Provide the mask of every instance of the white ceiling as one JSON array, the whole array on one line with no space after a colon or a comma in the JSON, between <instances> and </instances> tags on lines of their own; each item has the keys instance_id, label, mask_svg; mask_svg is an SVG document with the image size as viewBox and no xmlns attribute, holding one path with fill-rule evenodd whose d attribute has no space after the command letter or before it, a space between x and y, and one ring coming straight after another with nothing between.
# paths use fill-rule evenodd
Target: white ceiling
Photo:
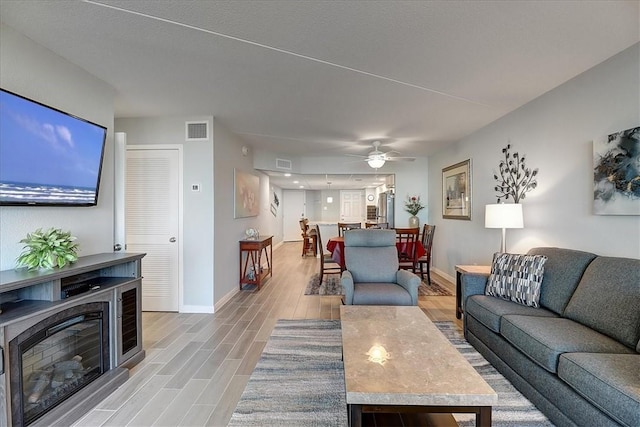
<instances>
[{"instance_id":1,"label":"white ceiling","mask_svg":"<svg viewBox=\"0 0 640 427\"><path fill-rule=\"evenodd\" d=\"M0 1L1 21L113 86L116 91L115 117L212 115L252 146L290 155L320 156L369 153L374 138L383 139L385 149L394 149L408 156L425 156L473 132L639 41L640 14L639 1L178 1Z\"/></svg>"}]
</instances>

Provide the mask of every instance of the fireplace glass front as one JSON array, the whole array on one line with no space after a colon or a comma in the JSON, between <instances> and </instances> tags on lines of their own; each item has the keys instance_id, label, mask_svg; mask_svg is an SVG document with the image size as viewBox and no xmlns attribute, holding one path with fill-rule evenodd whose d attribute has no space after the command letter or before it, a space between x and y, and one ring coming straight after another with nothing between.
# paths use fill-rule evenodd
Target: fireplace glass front
<instances>
[{"instance_id":1,"label":"fireplace glass front","mask_svg":"<svg viewBox=\"0 0 640 427\"><path fill-rule=\"evenodd\" d=\"M12 406L12 419L14 425L28 425L97 378L109 369L109 333L108 302L86 304L68 309L46 319L22 333L10 342Z\"/></svg>"}]
</instances>

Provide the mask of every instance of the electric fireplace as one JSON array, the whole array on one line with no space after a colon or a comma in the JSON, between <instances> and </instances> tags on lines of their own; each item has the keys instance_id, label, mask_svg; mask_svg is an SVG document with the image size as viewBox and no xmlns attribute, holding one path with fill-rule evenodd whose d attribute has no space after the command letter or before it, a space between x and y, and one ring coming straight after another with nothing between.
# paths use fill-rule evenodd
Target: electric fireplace
<instances>
[{"instance_id":1,"label":"electric fireplace","mask_svg":"<svg viewBox=\"0 0 640 427\"><path fill-rule=\"evenodd\" d=\"M109 370L110 362L109 329L109 302L94 302L80 305L58 312L26 330L9 342L11 390L11 417L13 426L29 425L74 394L81 393L81 389Z\"/></svg>"}]
</instances>

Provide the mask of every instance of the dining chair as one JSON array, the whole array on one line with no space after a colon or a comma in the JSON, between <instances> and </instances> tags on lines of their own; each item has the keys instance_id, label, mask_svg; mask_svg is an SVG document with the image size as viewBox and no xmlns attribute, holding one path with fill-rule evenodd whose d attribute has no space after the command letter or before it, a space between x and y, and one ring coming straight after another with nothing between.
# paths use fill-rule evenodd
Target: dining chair
<instances>
[{"instance_id":1,"label":"dining chair","mask_svg":"<svg viewBox=\"0 0 640 427\"><path fill-rule=\"evenodd\" d=\"M420 229L418 228L395 228L396 236L396 241L398 252L399 268L410 270L415 273L417 263L416 252Z\"/></svg>"},{"instance_id":2,"label":"dining chair","mask_svg":"<svg viewBox=\"0 0 640 427\"><path fill-rule=\"evenodd\" d=\"M305 218L299 221L300 226L301 230L302 242L302 256L311 255L315 257L317 254L317 245L316 232L315 228L309 230L308 219Z\"/></svg>"},{"instance_id":3,"label":"dining chair","mask_svg":"<svg viewBox=\"0 0 640 427\"><path fill-rule=\"evenodd\" d=\"M379 229L388 229L389 227L388 222L383 222L385 223L366 223L366 228Z\"/></svg>"},{"instance_id":4,"label":"dining chair","mask_svg":"<svg viewBox=\"0 0 640 427\"><path fill-rule=\"evenodd\" d=\"M338 222L338 235L341 237L345 236L344 235L344 231L347 231L353 229L361 229L361 223L357 222L358 223L344 223Z\"/></svg>"},{"instance_id":5,"label":"dining chair","mask_svg":"<svg viewBox=\"0 0 640 427\"><path fill-rule=\"evenodd\" d=\"M431 225L425 224L423 227L422 238L421 242L426 252L422 257L418 258L418 262L420 270L421 279L424 279L424 274L423 267L426 263L426 268L428 283L431 286L430 271L431 252L436 225Z\"/></svg>"},{"instance_id":6,"label":"dining chair","mask_svg":"<svg viewBox=\"0 0 640 427\"><path fill-rule=\"evenodd\" d=\"M333 260L331 253L325 251L322 240L320 232L319 225L315 224L315 232L317 243L317 249L320 256L320 261L319 282L321 285L323 278L324 274L341 274L342 269L341 265Z\"/></svg>"}]
</instances>

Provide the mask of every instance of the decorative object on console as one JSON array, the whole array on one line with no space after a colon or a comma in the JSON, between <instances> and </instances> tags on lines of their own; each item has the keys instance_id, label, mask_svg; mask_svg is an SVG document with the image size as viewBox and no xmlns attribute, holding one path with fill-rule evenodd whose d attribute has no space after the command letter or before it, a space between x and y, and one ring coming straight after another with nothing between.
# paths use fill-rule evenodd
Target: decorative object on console
<instances>
[{"instance_id":1,"label":"decorative object on console","mask_svg":"<svg viewBox=\"0 0 640 427\"><path fill-rule=\"evenodd\" d=\"M506 228L523 228L523 221L522 204L508 204L500 203L498 204L490 204L485 206L485 228L502 228L501 252L506 252Z\"/></svg>"},{"instance_id":2,"label":"decorative object on console","mask_svg":"<svg viewBox=\"0 0 640 427\"><path fill-rule=\"evenodd\" d=\"M405 210L412 215L409 219L409 228L419 228L419 220L417 216L420 210L424 209L425 207L421 202L420 196L407 196L405 203Z\"/></svg>"},{"instance_id":3,"label":"decorative object on console","mask_svg":"<svg viewBox=\"0 0 640 427\"><path fill-rule=\"evenodd\" d=\"M495 253L491 269L485 290L485 294L509 300L519 304L539 308L540 289L544 273L544 266L548 258L543 255L522 255L502 253Z\"/></svg>"},{"instance_id":4,"label":"decorative object on console","mask_svg":"<svg viewBox=\"0 0 640 427\"><path fill-rule=\"evenodd\" d=\"M247 239L255 239L259 237L259 230L254 228L247 228L245 232Z\"/></svg>"},{"instance_id":5,"label":"decorative object on console","mask_svg":"<svg viewBox=\"0 0 640 427\"><path fill-rule=\"evenodd\" d=\"M443 212L442 217L446 219L454 219L471 220L471 206L472 202L471 193L471 159L467 160L442 169L442 202Z\"/></svg>"},{"instance_id":6,"label":"decorative object on console","mask_svg":"<svg viewBox=\"0 0 640 427\"><path fill-rule=\"evenodd\" d=\"M608 135L608 137L593 141L594 183L594 214L601 215L640 215L640 126Z\"/></svg>"},{"instance_id":7,"label":"decorative object on console","mask_svg":"<svg viewBox=\"0 0 640 427\"><path fill-rule=\"evenodd\" d=\"M78 244L73 242L77 239L69 232L65 232L60 229L51 228L43 232L41 228L32 233L28 233L26 237L19 242L25 244L23 251L17 259L17 268L26 267L30 270L61 268L70 263L77 261Z\"/></svg>"},{"instance_id":8,"label":"decorative object on console","mask_svg":"<svg viewBox=\"0 0 640 427\"><path fill-rule=\"evenodd\" d=\"M515 203L519 203L519 201L525 198L526 193L536 188L537 184L536 177L538 173L538 168L533 170L526 168L525 161L525 156L520 156L518 152L513 153L513 156L509 151L512 145L508 144L501 152L505 155L505 159L500 161L499 166L499 176L494 173L494 179L499 182L494 188L498 194L498 198L497 202L506 201L511 197Z\"/></svg>"}]
</instances>

